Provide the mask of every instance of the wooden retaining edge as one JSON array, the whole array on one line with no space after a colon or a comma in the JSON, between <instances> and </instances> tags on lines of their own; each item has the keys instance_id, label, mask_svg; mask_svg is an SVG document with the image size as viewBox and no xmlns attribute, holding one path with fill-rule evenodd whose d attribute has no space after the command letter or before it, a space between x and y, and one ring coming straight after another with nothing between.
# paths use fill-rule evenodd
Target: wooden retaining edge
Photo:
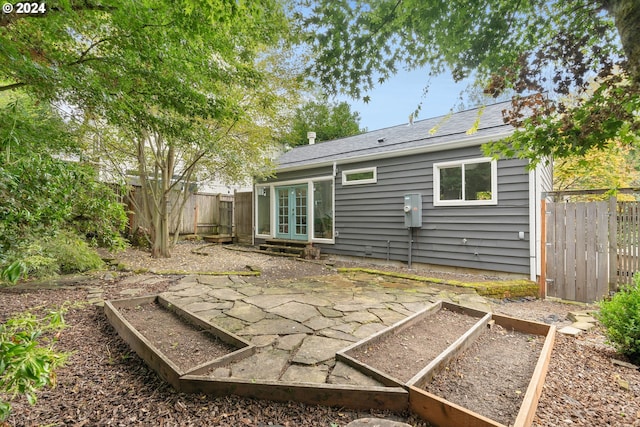
<instances>
[{"instance_id":1,"label":"wooden retaining edge","mask_svg":"<svg viewBox=\"0 0 640 427\"><path fill-rule=\"evenodd\" d=\"M407 382L408 386L422 387L432 380L433 376L438 372L456 356L468 348L482 333L487 326L491 317L491 313L487 313L465 333L461 336L444 351L433 360L423 369Z\"/></svg>"},{"instance_id":2,"label":"wooden retaining edge","mask_svg":"<svg viewBox=\"0 0 640 427\"><path fill-rule=\"evenodd\" d=\"M513 427L528 427L532 424L545 380L555 340L556 330L556 326L530 322L526 322L529 327L548 328L542 350L524 398L519 412L514 423ZM504 326L503 318L505 322L515 320L519 320L502 316L494 315L497 324Z\"/></svg>"},{"instance_id":3,"label":"wooden retaining edge","mask_svg":"<svg viewBox=\"0 0 640 427\"><path fill-rule=\"evenodd\" d=\"M470 341L480 334L490 318L491 314L474 309L443 301L438 301L424 309L384 329L337 352L336 359L343 362L387 386L406 387L414 383L425 376L434 369L437 369L461 351L468 347ZM405 329L421 321L427 316L433 315L443 309L481 318L472 328L460 337L449 347L415 376L406 383L392 376L366 364L352 357L346 353L380 340L390 335L398 334Z\"/></svg>"},{"instance_id":4,"label":"wooden retaining edge","mask_svg":"<svg viewBox=\"0 0 640 427\"><path fill-rule=\"evenodd\" d=\"M181 391L180 378L185 375L205 372L212 368L245 358L255 352L255 346L242 339L207 322L200 318L173 305L163 298L156 295L145 296L111 301L105 301L104 310L106 316L123 340L163 379L173 386L176 390ZM202 327L228 344L241 348L224 356L197 366L188 370L182 370L161 352L136 329L125 318L117 308L131 308L143 304L156 302L174 311L181 316L185 317L196 325Z\"/></svg>"},{"instance_id":5,"label":"wooden retaining edge","mask_svg":"<svg viewBox=\"0 0 640 427\"><path fill-rule=\"evenodd\" d=\"M546 336L545 341L516 419L512 427L529 427L533 420L544 382L554 343L556 330L555 326L534 322L526 321L505 316L495 314L491 316L498 325L526 333ZM426 391L413 385L409 385L409 402L410 410L435 426L447 427L451 426L472 427L507 427L500 423L490 419Z\"/></svg>"},{"instance_id":6,"label":"wooden retaining edge","mask_svg":"<svg viewBox=\"0 0 640 427\"><path fill-rule=\"evenodd\" d=\"M235 379L231 378L220 379L196 375L186 375L180 378L180 390L189 393L201 393L216 396L235 395L252 398L283 402L293 401L313 405L319 405L357 409L369 409L373 408L394 411L405 411L409 405L409 393L401 387L359 386L335 384L301 383L289 383L277 381L259 381Z\"/></svg>"}]
</instances>

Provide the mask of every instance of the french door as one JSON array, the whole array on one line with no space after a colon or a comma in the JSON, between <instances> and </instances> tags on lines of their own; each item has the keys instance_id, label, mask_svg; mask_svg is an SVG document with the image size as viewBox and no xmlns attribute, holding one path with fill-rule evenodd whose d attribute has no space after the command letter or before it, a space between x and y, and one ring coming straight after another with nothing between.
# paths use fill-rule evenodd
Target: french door
<instances>
[{"instance_id":1,"label":"french door","mask_svg":"<svg viewBox=\"0 0 640 427\"><path fill-rule=\"evenodd\" d=\"M308 185L301 185L276 187L276 215L277 219L276 228L276 237L281 239L302 240L308 240Z\"/></svg>"}]
</instances>

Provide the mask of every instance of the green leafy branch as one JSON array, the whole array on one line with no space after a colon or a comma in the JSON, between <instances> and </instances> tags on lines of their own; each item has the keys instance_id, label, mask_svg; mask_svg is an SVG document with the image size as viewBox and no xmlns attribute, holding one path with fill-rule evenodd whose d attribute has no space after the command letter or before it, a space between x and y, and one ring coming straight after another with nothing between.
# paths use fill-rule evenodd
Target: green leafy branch
<instances>
[{"instance_id":1,"label":"green leafy branch","mask_svg":"<svg viewBox=\"0 0 640 427\"><path fill-rule=\"evenodd\" d=\"M6 420L11 412L11 401L20 395L24 395L32 406L37 402L36 390L48 386L52 387L56 385L56 369L64 364L69 354L62 352L57 352L54 347L65 325L64 316L67 310L64 305L61 309L51 311L42 317L38 316L27 311L13 316L0 325L0 421Z\"/></svg>"}]
</instances>

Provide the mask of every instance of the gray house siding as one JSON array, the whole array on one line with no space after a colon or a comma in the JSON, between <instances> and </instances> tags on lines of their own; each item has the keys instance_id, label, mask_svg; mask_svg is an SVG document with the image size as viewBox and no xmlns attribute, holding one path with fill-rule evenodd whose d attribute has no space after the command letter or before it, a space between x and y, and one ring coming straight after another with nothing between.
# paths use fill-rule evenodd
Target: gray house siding
<instances>
[{"instance_id":1,"label":"gray house siding","mask_svg":"<svg viewBox=\"0 0 640 427\"><path fill-rule=\"evenodd\" d=\"M498 204L494 206L433 206L433 163L483 157L479 147L461 149L340 165L337 170L335 192L335 218L336 234L335 245L320 245L325 253L403 261L408 261L408 231L404 224L404 193L422 193L423 211L423 226L414 231L412 262L468 268L483 269L525 274L529 272L529 176L525 168L526 162L518 160L502 160L498 162ZM377 184L343 186L341 182L342 170L377 167ZM290 174L284 174L279 179L291 179ZM524 232L524 240L519 239L518 232Z\"/></svg>"}]
</instances>

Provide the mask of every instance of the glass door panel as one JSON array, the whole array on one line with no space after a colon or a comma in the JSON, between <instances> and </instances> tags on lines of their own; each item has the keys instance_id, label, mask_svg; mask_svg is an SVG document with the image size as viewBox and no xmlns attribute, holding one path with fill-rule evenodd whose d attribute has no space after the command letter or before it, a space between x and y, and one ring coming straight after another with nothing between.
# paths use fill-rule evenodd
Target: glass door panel
<instances>
[{"instance_id":1,"label":"glass door panel","mask_svg":"<svg viewBox=\"0 0 640 427\"><path fill-rule=\"evenodd\" d=\"M298 185L298 186L276 187L276 193L277 203L276 208L277 216L276 237L283 239L307 240L308 236L308 199L307 194L308 190L307 185Z\"/></svg>"}]
</instances>

